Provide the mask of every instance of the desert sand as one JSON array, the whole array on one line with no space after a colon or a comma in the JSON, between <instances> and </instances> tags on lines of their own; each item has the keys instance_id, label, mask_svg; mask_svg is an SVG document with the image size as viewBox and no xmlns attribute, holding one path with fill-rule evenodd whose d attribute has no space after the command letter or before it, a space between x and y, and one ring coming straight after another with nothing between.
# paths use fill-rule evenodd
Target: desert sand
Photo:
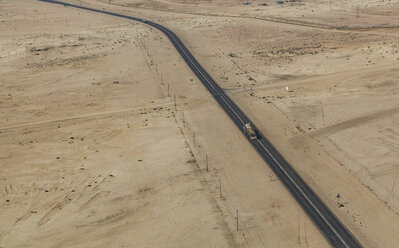
<instances>
[{"instance_id":1,"label":"desert sand","mask_svg":"<svg viewBox=\"0 0 399 248\"><path fill-rule=\"evenodd\" d=\"M0 247L313 247L330 247L311 221L189 69L164 34L147 26L122 19L32 0L1 0L0 5L0 210ZM399 151L399 89L398 18L399 4L394 1L334 1L304 1L279 4L267 1L255 1L244 7L241 1L121 0L104 1L86 0L71 2L157 21L174 31L213 77L250 117L322 199L365 247L396 248L399 241L399 186L397 182Z\"/></svg>"}]
</instances>

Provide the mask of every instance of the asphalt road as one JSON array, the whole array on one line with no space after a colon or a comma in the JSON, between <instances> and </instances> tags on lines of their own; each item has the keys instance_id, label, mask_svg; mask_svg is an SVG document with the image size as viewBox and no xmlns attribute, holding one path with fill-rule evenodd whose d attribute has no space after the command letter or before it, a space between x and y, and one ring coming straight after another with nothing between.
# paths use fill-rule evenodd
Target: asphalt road
<instances>
[{"instance_id":1,"label":"asphalt road","mask_svg":"<svg viewBox=\"0 0 399 248\"><path fill-rule=\"evenodd\" d=\"M39 0L39 1L63 5L67 7L72 7L128 19L144 23L158 29L164 33L170 40L187 64L224 110L241 131L243 132L242 126L246 123L250 123L257 130L258 140L252 140L248 138L248 140L279 178L319 229L331 246L338 248L361 248L362 246L350 232L312 190L272 144L269 141L256 127L246 115L242 111L224 92L220 87L201 66L176 35L168 29L156 23L143 19L97 9L71 4L59 1L47 0Z\"/></svg>"}]
</instances>

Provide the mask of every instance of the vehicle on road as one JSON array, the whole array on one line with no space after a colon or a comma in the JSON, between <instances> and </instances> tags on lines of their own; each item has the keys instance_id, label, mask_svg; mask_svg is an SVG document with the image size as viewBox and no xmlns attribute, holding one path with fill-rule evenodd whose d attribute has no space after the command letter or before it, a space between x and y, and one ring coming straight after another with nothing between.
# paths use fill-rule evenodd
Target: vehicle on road
<instances>
[{"instance_id":1,"label":"vehicle on road","mask_svg":"<svg viewBox=\"0 0 399 248\"><path fill-rule=\"evenodd\" d=\"M245 123L243 127L243 130L246 135L252 140L256 140L258 138L256 132L252 127L250 123Z\"/></svg>"}]
</instances>

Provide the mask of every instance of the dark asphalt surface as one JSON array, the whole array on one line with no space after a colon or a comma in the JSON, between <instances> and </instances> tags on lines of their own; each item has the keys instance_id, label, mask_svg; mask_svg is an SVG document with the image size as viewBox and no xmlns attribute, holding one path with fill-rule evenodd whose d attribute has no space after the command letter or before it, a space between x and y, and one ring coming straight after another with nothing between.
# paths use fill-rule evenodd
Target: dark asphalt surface
<instances>
[{"instance_id":1,"label":"dark asphalt surface","mask_svg":"<svg viewBox=\"0 0 399 248\"><path fill-rule=\"evenodd\" d=\"M136 21L141 22L158 29L164 33L170 40L187 64L224 110L241 131L244 124L250 122L254 129L257 130L258 140L248 140L279 178L319 229L331 246L338 248L361 248L362 246L350 232L329 209L304 181L293 168L282 156L278 151L241 110L224 92L219 86L201 66L176 35L168 29L156 23L143 19L97 9L71 4L59 1L47 0L38 0L44 2L63 5L67 7L72 7Z\"/></svg>"}]
</instances>

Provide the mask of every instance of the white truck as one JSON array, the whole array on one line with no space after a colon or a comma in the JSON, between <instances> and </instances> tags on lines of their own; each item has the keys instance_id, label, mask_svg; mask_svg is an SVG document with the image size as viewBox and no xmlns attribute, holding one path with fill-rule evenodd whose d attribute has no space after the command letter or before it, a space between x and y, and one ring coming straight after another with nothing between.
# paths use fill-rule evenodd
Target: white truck
<instances>
[{"instance_id":1,"label":"white truck","mask_svg":"<svg viewBox=\"0 0 399 248\"><path fill-rule=\"evenodd\" d=\"M257 139L257 135L255 130L252 127L250 123L245 123L243 127L243 130L246 135L252 140L256 140Z\"/></svg>"}]
</instances>

